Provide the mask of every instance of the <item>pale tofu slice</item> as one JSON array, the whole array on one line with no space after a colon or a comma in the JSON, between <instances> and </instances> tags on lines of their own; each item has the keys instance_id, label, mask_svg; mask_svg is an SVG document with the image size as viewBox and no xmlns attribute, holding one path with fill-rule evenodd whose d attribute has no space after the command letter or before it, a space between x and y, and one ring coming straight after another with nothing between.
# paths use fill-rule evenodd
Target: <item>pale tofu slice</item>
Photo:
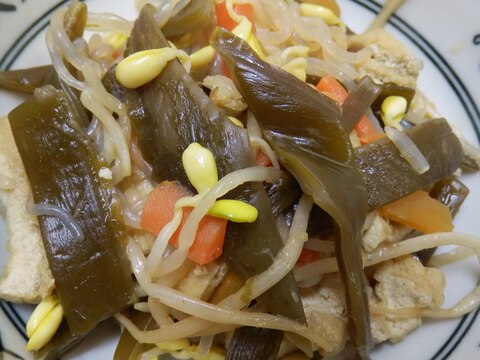
<instances>
[{"instance_id":1,"label":"pale tofu slice","mask_svg":"<svg viewBox=\"0 0 480 360\"><path fill-rule=\"evenodd\" d=\"M387 31L383 29L378 29L359 35L354 35L349 39L348 48L353 51L357 51L369 46L373 51L373 56L369 59L360 65L361 76L367 75L371 77L376 81L382 83L392 82L402 86L415 88L417 79L420 71L423 67L422 61L414 57L404 44L397 40Z\"/></svg>"},{"instance_id":2,"label":"pale tofu slice","mask_svg":"<svg viewBox=\"0 0 480 360\"><path fill-rule=\"evenodd\" d=\"M4 206L7 225L7 248L9 255L6 265L0 278L0 298L13 302L30 303L38 303L52 292L55 284L48 265L37 218L27 213L25 204L30 197L30 186L11 132L10 126L7 118L0 118L0 173L4 181L0 190L0 201Z\"/></svg>"},{"instance_id":3,"label":"pale tofu slice","mask_svg":"<svg viewBox=\"0 0 480 360\"><path fill-rule=\"evenodd\" d=\"M215 289L221 282L228 270L228 268L224 262L214 262L204 265L197 265L178 285L176 289L194 298L205 300L209 298Z\"/></svg>"},{"instance_id":4,"label":"pale tofu slice","mask_svg":"<svg viewBox=\"0 0 480 360\"><path fill-rule=\"evenodd\" d=\"M344 344L347 328L347 319L344 292L338 274L327 274L322 279L321 283L311 288L301 289L301 297L304 308L308 326L327 340L336 350L340 350Z\"/></svg>"},{"instance_id":5,"label":"pale tofu slice","mask_svg":"<svg viewBox=\"0 0 480 360\"><path fill-rule=\"evenodd\" d=\"M413 229L400 224L394 224L379 215L377 211L375 211L369 214L369 221L365 223L362 236L362 248L367 253L372 251L382 244L394 243L403 240Z\"/></svg>"},{"instance_id":6,"label":"pale tofu slice","mask_svg":"<svg viewBox=\"0 0 480 360\"><path fill-rule=\"evenodd\" d=\"M374 278L377 282L371 302L375 306L390 309L412 308L427 309L437 309L442 305L444 298L445 276L440 270L423 266L421 262L411 255L383 262L375 271ZM422 321L421 316L404 319L390 318L386 316L372 314L371 322L372 334L375 343L387 341L396 342L402 339L408 334L421 325Z\"/></svg>"},{"instance_id":7,"label":"pale tofu slice","mask_svg":"<svg viewBox=\"0 0 480 360\"><path fill-rule=\"evenodd\" d=\"M402 257L384 262L377 266L373 276L376 282L373 289L368 288L370 308L395 309L409 309L413 308L428 309L438 309L444 301L445 276L439 269L426 267L411 255ZM347 318L344 292L338 273L325 275L320 283L307 289L301 289L301 295L308 326L325 338L337 349L341 349L347 336ZM422 319L419 315L406 318L395 318L371 312L371 330L374 343L379 343L387 341L396 342L402 339L422 324Z\"/></svg>"}]
</instances>

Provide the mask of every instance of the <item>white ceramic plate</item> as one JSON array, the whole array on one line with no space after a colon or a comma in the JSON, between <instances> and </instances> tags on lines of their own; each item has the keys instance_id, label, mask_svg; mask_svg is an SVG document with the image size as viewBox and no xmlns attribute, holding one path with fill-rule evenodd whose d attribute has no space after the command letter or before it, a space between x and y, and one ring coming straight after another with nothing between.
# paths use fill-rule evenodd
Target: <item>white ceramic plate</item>
<instances>
[{"instance_id":1,"label":"white ceramic plate","mask_svg":"<svg viewBox=\"0 0 480 360\"><path fill-rule=\"evenodd\" d=\"M480 14L480 2L473 0L433 0L411 1L406 2L389 23L388 29L407 44L417 56L424 61L425 68L420 77L419 87L436 104L439 112L458 127L471 142L478 145L480 138L480 31L475 14ZM409 359L413 360L480 359L480 319L478 310L459 319L444 321L428 321L403 341L394 345L386 344L379 347L372 354L372 359ZM1 0L0 5L0 69L12 69L50 63L44 43L44 36L49 16L67 1ZM26 337L24 326L32 307L0 302L0 359L28 359L32 357L24 351ZM107 322L65 358L84 359L107 359L112 357L118 330L114 324ZM477 284L480 275L476 261L469 260L445 269L447 276L447 286L445 306L450 306ZM463 181L469 186L472 193L455 220L456 230L480 236L478 217L480 210L480 175L464 177ZM379 2L371 0L340 0L344 21L356 32L362 31L380 8ZM90 11L100 12L112 11L132 20L136 14L132 0L116 0L113 8L108 0L91 0L87 1ZM20 96L0 91L0 114L5 114L22 100ZM7 259L5 225L0 219L0 270Z\"/></svg>"}]
</instances>

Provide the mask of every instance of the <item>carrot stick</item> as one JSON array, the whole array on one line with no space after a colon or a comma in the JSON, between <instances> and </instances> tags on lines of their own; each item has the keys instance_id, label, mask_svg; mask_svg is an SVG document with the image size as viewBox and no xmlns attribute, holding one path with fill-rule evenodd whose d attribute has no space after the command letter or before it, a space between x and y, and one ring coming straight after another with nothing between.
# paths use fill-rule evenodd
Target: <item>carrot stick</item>
<instances>
[{"instance_id":1,"label":"carrot stick","mask_svg":"<svg viewBox=\"0 0 480 360\"><path fill-rule=\"evenodd\" d=\"M177 182L164 181L157 186L151 193L144 206L141 218L141 227L155 235L157 235L166 224L172 220L173 216L175 203L183 197L192 195L190 192ZM227 224L227 220L207 215L200 221L194 241L189 251L189 258L201 265L212 261L221 256ZM178 240L181 230L190 214L194 209L186 206L183 210L182 220L178 228L169 241L170 245L178 249Z\"/></svg>"},{"instance_id":2,"label":"carrot stick","mask_svg":"<svg viewBox=\"0 0 480 360\"><path fill-rule=\"evenodd\" d=\"M383 206L379 210L380 215L391 220L407 225L422 233L448 232L453 230L452 218L447 206L435 199L430 197L426 191L419 190L413 193L393 202Z\"/></svg>"},{"instance_id":3,"label":"carrot stick","mask_svg":"<svg viewBox=\"0 0 480 360\"><path fill-rule=\"evenodd\" d=\"M320 259L320 252L318 252L314 250L306 248L303 248L297 261L297 265L303 265L316 261Z\"/></svg>"},{"instance_id":4,"label":"carrot stick","mask_svg":"<svg viewBox=\"0 0 480 360\"><path fill-rule=\"evenodd\" d=\"M217 3L215 7L217 19L217 25L226 29L230 31L234 29L238 25L237 22L232 19L228 13L226 6L226 2L225 1ZM233 4L233 8L234 12L241 16L245 16L254 25L254 14L252 5L246 3L244 4Z\"/></svg>"},{"instance_id":5,"label":"carrot stick","mask_svg":"<svg viewBox=\"0 0 480 360\"><path fill-rule=\"evenodd\" d=\"M258 150L255 161L256 163L256 165L266 167L272 166L272 163L270 159L262 150Z\"/></svg>"},{"instance_id":6,"label":"carrot stick","mask_svg":"<svg viewBox=\"0 0 480 360\"><path fill-rule=\"evenodd\" d=\"M336 101L341 105L345 101L348 96L348 92L336 79L336 78L330 75L327 75L322 77L316 86L317 90L328 96ZM356 124L354 128L362 143L368 143L376 140L386 135L377 131L373 126L370 121L366 116L362 116L358 123Z\"/></svg>"}]
</instances>

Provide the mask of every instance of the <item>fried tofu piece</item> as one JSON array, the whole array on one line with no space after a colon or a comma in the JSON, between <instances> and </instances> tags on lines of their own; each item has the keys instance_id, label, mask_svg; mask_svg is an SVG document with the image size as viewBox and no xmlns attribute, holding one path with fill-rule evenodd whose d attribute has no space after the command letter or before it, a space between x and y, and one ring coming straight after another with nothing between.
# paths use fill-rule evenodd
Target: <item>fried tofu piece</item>
<instances>
[{"instance_id":1,"label":"fried tofu piece","mask_svg":"<svg viewBox=\"0 0 480 360\"><path fill-rule=\"evenodd\" d=\"M371 309L406 309L410 308L433 309L439 308L443 304L445 281L444 274L438 269L425 267L414 256L408 255L403 257L387 261L377 266L373 276L376 282L373 289L369 288L369 304ZM347 335L347 319L344 293L338 274L325 275L319 284L306 289L300 289L308 325L312 329L318 332L337 349L341 348ZM371 316L371 330L374 343L380 343L386 341L397 342L421 325L422 321L421 317L415 316L404 319L395 318L372 311Z\"/></svg>"},{"instance_id":2,"label":"fried tofu piece","mask_svg":"<svg viewBox=\"0 0 480 360\"><path fill-rule=\"evenodd\" d=\"M7 248L9 256L6 265L0 278L0 298L13 302L28 303L38 303L52 292L55 283L49 268L37 218L26 211L26 204L31 195L30 185L26 176L25 171L15 144L7 118L2 118L0 122L0 174L7 179L11 179L9 186L0 189L0 202L4 205L7 225Z\"/></svg>"},{"instance_id":3,"label":"fried tofu piece","mask_svg":"<svg viewBox=\"0 0 480 360\"><path fill-rule=\"evenodd\" d=\"M443 304L444 298L445 277L441 271L435 268L424 267L421 262L411 255L407 255L403 257L387 261L379 265L374 274L374 278L377 282L374 288L371 304L376 307L391 309L412 308L429 309L437 309ZM408 334L421 325L422 321L421 317L413 317L405 319L397 319L377 314L372 314L371 321L372 335L375 343L387 341L396 342L402 339Z\"/></svg>"},{"instance_id":4,"label":"fried tofu piece","mask_svg":"<svg viewBox=\"0 0 480 360\"><path fill-rule=\"evenodd\" d=\"M399 224L392 224L389 220L382 217L376 211L370 214L371 220L367 223L363 230L362 239L362 247L365 252L370 252L377 248L381 244L385 242L390 243L396 242L401 240L409 233L413 230L407 226Z\"/></svg>"},{"instance_id":5,"label":"fried tofu piece","mask_svg":"<svg viewBox=\"0 0 480 360\"><path fill-rule=\"evenodd\" d=\"M358 51L368 46L373 50L373 56L365 62L362 63L360 67L361 76L368 75L378 82L383 83L393 82L401 86L415 88L419 73L423 67L422 61L414 57L404 44L397 40L390 33L383 29L376 29L363 34L351 36L348 43L348 49L352 51Z\"/></svg>"},{"instance_id":6,"label":"fried tofu piece","mask_svg":"<svg viewBox=\"0 0 480 360\"><path fill-rule=\"evenodd\" d=\"M197 265L193 270L189 272L187 276L178 284L177 289L190 296L199 299L205 300L210 297L215 289L220 283L228 271L226 264L219 262L214 262L204 265Z\"/></svg>"},{"instance_id":7,"label":"fried tofu piece","mask_svg":"<svg viewBox=\"0 0 480 360\"><path fill-rule=\"evenodd\" d=\"M337 274L325 275L320 284L310 288L301 289L301 295L308 326L316 332L319 332L327 341L333 345L334 349L339 349L343 346L347 328L347 323L344 292L340 280Z\"/></svg>"}]
</instances>

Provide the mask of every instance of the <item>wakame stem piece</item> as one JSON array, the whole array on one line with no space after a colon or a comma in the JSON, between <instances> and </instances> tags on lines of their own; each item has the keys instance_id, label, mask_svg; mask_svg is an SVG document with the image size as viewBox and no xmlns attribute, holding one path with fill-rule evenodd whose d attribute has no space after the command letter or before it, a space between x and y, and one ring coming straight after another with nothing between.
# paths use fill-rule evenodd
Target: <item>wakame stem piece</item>
<instances>
[{"instance_id":1,"label":"wakame stem piece","mask_svg":"<svg viewBox=\"0 0 480 360\"><path fill-rule=\"evenodd\" d=\"M405 131L428 161L430 166L428 171L422 174L417 173L403 157L393 143L386 137L355 149L355 157L357 165L362 173L364 181L367 187L369 209L372 210L415 191L426 187L451 174L460 167L463 156L462 146L448 124L444 119L434 119L425 122Z\"/></svg>"},{"instance_id":2,"label":"wakame stem piece","mask_svg":"<svg viewBox=\"0 0 480 360\"><path fill-rule=\"evenodd\" d=\"M125 92L126 102L136 107L132 120L138 139L139 146L145 159L153 165L153 177L158 181L167 180L176 180L191 188L182 166L181 155L184 149L193 142L197 142L212 151L216 160L220 177L238 169L254 166L254 161L249 140L246 130L234 124L211 102L200 87L185 71L179 60L169 61L166 67L156 79L133 92ZM281 238L277 230L271 206L262 184L253 183L244 185L228 194L228 198L234 198L247 202L257 208L259 215L255 222L242 224L229 223L223 253L224 260L245 280L267 269L272 263L275 256L283 245ZM266 304L273 313L280 314L304 322L305 318L297 286L291 272L261 297L261 301ZM169 45L153 18L154 9L150 6L145 6L134 26L127 48L128 53L154 48L161 48Z\"/></svg>"},{"instance_id":3,"label":"wakame stem piece","mask_svg":"<svg viewBox=\"0 0 480 360\"><path fill-rule=\"evenodd\" d=\"M361 175L356 167L353 154L341 109L338 104L287 72L261 60L252 48L243 40L223 29L217 28L212 36L211 44L222 57L232 74L239 90L262 127L266 138L276 153L281 163L296 179L304 192L312 197L315 203L329 214L335 221L337 230L336 253L340 273L345 287L350 337L355 345L359 357L366 358L371 347L371 340L366 280L363 270L360 245L360 232L366 216L366 192Z\"/></svg>"},{"instance_id":4,"label":"wakame stem piece","mask_svg":"<svg viewBox=\"0 0 480 360\"><path fill-rule=\"evenodd\" d=\"M28 100L13 110L9 115L12 132L32 188L34 204L52 205L70 214L85 236L83 240L75 237L68 229L59 217L49 216L39 216L40 226L49 264L69 327L74 335L80 335L89 331L102 320L119 311L132 301L133 285L125 252L122 228L114 215L112 194L106 182L99 177L98 172L102 166L93 148L73 116L66 95L62 92L51 87L43 90L42 94Z\"/></svg>"}]
</instances>

